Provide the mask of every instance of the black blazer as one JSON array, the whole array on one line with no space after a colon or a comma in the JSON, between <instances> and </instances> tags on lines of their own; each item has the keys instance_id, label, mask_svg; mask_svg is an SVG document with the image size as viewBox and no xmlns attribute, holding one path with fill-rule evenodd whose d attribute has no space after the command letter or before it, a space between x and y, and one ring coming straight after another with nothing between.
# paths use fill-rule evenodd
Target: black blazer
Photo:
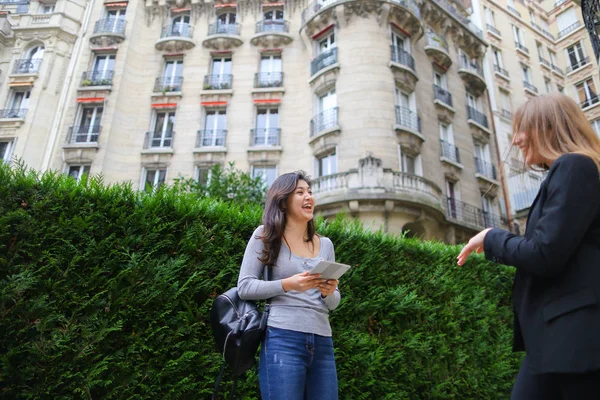
<instances>
[{"instance_id":1,"label":"black blazer","mask_svg":"<svg viewBox=\"0 0 600 400\"><path fill-rule=\"evenodd\" d=\"M600 177L596 165L589 157L576 154L565 154L558 158L552 165L530 209L524 238L500 229L491 229L484 238L484 251L487 259L516 267L513 294L515 318L513 347L517 351L525 350L534 373L546 373L559 372L578 373L600 369Z\"/></svg>"}]
</instances>

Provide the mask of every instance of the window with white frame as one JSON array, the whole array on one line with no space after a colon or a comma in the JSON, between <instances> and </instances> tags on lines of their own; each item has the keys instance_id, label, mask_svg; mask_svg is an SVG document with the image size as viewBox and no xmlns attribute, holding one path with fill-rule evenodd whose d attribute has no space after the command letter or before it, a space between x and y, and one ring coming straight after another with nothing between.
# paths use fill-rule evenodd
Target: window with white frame
<instances>
[{"instance_id":1,"label":"window with white frame","mask_svg":"<svg viewBox=\"0 0 600 400\"><path fill-rule=\"evenodd\" d=\"M152 191L156 190L162 186L166 180L167 170L166 168L152 168L148 167L143 169L143 176L141 186L141 190Z\"/></svg>"},{"instance_id":2,"label":"window with white frame","mask_svg":"<svg viewBox=\"0 0 600 400\"><path fill-rule=\"evenodd\" d=\"M17 67L15 72L23 74L32 73L38 72L42 61L43 60L45 48L41 45L30 48L24 55L24 58L18 61Z\"/></svg>"},{"instance_id":3,"label":"window with white frame","mask_svg":"<svg viewBox=\"0 0 600 400\"><path fill-rule=\"evenodd\" d=\"M173 17L171 21L171 29L170 36L177 36L190 37L191 32L190 31L190 17L189 13L182 13L184 14L179 14Z\"/></svg>"},{"instance_id":4,"label":"window with white frame","mask_svg":"<svg viewBox=\"0 0 600 400\"><path fill-rule=\"evenodd\" d=\"M489 147L488 143L474 142L474 152L476 167L476 172L480 174L489 178L494 179L494 174Z\"/></svg>"},{"instance_id":5,"label":"window with white frame","mask_svg":"<svg viewBox=\"0 0 600 400\"><path fill-rule=\"evenodd\" d=\"M96 54L94 58L92 73L88 79L92 82L90 84L95 86L102 85L102 86L111 85L114 72L116 54Z\"/></svg>"},{"instance_id":6,"label":"window with white frame","mask_svg":"<svg viewBox=\"0 0 600 400\"><path fill-rule=\"evenodd\" d=\"M318 97L316 107L318 112L313 121L312 129L314 133L317 133L333 127L337 125L337 97L335 89L334 87Z\"/></svg>"},{"instance_id":7,"label":"window with white frame","mask_svg":"<svg viewBox=\"0 0 600 400\"><path fill-rule=\"evenodd\" d=\"M227 89L231 88L232 59L231 57L213 57L211 67L211 74L207 83L210 89Z\"/></svg>"},{"instance_id":8,"label":"window with white frame","mask_svg":"<svg viewBox=\"0 0 600 400\"><path fill-rule=\"evenodd\" d=\"M123 32L126 15L126 8L119 8L117 9L108 9L106 12L106 19L104 23L104 29L110 32Z\"/></svg>"},{"instance_id":9,"label":"window with white frame","mask_svg":"<svg viewBox=\"0 0 600 400\"><path fill-rule=\"evenodd\" d=\"M514 0L507 0L507 5L513 8L515 8L515 5Z\"/></svg>"},{"instance_id":10,"label":"window with white frame","mask_svg":"<svg viewBox=\"0 0 600 400\"><path fill-rule=\"evenodd\" d=\"M210 182L212 175L212 170L213 166L206 165L202 165L200 166L196 166L195 169L194 175L194 179L198 184L202 185L206 185Z\"/></svg>"},{"instance_id":11,"label":"window with white frame","mask_svg":"<svg viewBox=\"0 0 600 400\"><path fill-rule=\"evenodd\" d=\"M217 26L220 27L218 30L219 33L228 33L227 26L232 25L236 24L237 16L235 12L225 12L217 15Z\"/></svg>"},{"instance_id":12,"label":"window with white frame","mask_svg":"<svg viewBox=\"0 0 600 400\"><path fill-rule=\"evenodd\" d=\"M277 166L261 165L253 165L252 167L251 174L252 178L260 177L266 186L267 188L271 186L275 180L277 176Z\"/></svg>"},{"instance_id":13,"label":"window with white frame","mask_svg":"<svg viewBox=\"0 0 600 400\"><path fill-rule=\"evenodd\" d=\"M439 124L440 134L440 139L445 142L454 145L454 138L453 133L452 124L449 124L440 122Z\"/></svg>"},{"instance_id":14,"label":"window with white frame","mask_svg":"<svg viewBox=\"0 0 600 400\"><path fill-rule=\"evenodd\" d=\"M538 54L540 60L545 59L544 54L545 56L544 52L543 45L540 43L536 41L536 46Z\"/></svg>"},{"instance_id":15,"label":"window with white frame","mask_svg":"<svg viewBox=\"0 0 600 400\"><path fill-rule=\"evenodd\" d=\"M101 122L103 111L103 104L85 104L80 107L77 114L76 123L73 129L71 140L71 143L77 142L78 143L92 143L97 142L101 127Z\"/></svg>"},{"instance_id":16,"label":"window with white frame","mask_svg":"<svg viewBox=\"0 0 600 400\"><path fill-rule=\"evenodd\" d=\"M553 66L556 65L556 53L553 51L549 49L548 48L548 53L550 60L550 62Z\"/></svg>"},{"instance_id":17,"label":"window with white frame","mask_svg":"<svg viewBox=\"0 0 600 400\"><path fill-rule=\"evenodd\" d=\"M453 218L458 218L460 210L459 205L457 204L460 200L460 194L458 188L458 183L452 181L446 180L446 192L447 208L449 215Z\"/></svg>"},{"instance_id":18,"label":"window with white frame","mask_svg":"<svg viewBox=\"0 0 600 400\"><path fill-rule=\"evenodd\" d=\"M591 77L575 85L582 109L583 108L590 106L598 102L599 100L595 88L594 79Z\"/></svg>"},{"instance_id":19,"label":"window with white frame","mask_svg":"<svg viewBox=\"0 0 600 400\"><path fill-rule=\"evenodd\" d=\"M316 176L321 177L331 175L337 173L337 154L335 149L326 153L317 157L316 158Z\"/></svg>"},{"instance_id":20,"label":"window with white frame","mask_svg":"<svg viewBox=\"0 0 600 400\"><path fill-rule=\"evenodd\" d=\"M560 38L561 32L562 32L571 27L578 22L578 18L574 6L565 11L558 15L557 14L556 20Z\"/></svg>"},{"instance_id":21,"label":"window with white frame","mask_svg":"<svg viewBox=\"0 0 600 400\"><path fill-rule=\"evenodd\" d=\"M267 108L258 108L256 116L256 124L252 140L252 144L256 146L275 146L279 145L279 111L277 107L269 107Z\"/></svg>"},{"instance_id":22,"label":"window with white frame","mask_svg":"<svg viewBox=\"0 0 600 400\"><path fill-rule=\"evenodd\" d=\"M600 119L597 119L591 122L592 127L598 136L600 137Z\"/></svg>"},{"instance_id":23,"label":"window with white frame","mask_svg":"<svg viewBox=\"0 0 600 400\"><path fill-rule=\"evenodd\" d=\"M531 74L530 69L527 65L521 64L521 68L524 82L531 84Z\"/></svg>"},{"instance_id":24,"label":"window with white frame","mask_svg":"<svg viewBox=\"0 0 600 400\"><path fill-rule=\"evenodd\" d=\"M510 97L508 93L509 92L507 92L503 90L499 90L500 98L500 103L501 109L506 111L510 113L512 109Z\"/></svg>"},{"instance_id":25,"label":"window with white frame","mask_svg":"<svg viewBox=\"0 0 600 400\"><path fill-rule=\"evenodd\" d=\"M67 168L67 175L72 177L78 182L80 181L84 174L85 175L89 175L90 169L90 165L69 165Z\"/></svg>"},{"instance_id":26,"label":"window with white frame","mask_svg":"<svg viewBox=\"0 0 600 400\"><path fill-rule=\"evenodd\" d=\"M504 67L503 63L502 52L498 49L494 47L492 47L492 51L493 55L494 65L498 67L498 69L502 70Z\"/></svg>"},{"instance_id":27,"label":"window with white frame","mask_svg":"<svg viewBox=\"0 0 600 400\"><path fill-rule=\"evenodd\" d=\"M402 50L410 54L411 52L410 40L405 34L394 28L392 28L391 33L391 37L392 45L395 49Z\"/></svg>"},{"instance_id":28,"label":"window with white frame","mask_svg":"<svg viewBox=\"0 0 600 400\"><path fill-rule=\"evenodd\" d=\"M165 61L162 75L161 90L168 92L176 92L181 91L183 63L183 59L167 59Z\"/></svg>"},{"instance_id":29,"label":"window with white frame","mask_svg":"<svg viewBox=\"0 0 600 400\"><path fill-rule=\"evenodd\" d=\"M202 133L202 137L201 146L225 146L225 141L227 130L227 117L225 109L213 109L206 111L204 126L204 129Z\"/></svg>"},{"instance_id":30,"label":"window with white frame","mask_svg":"<svg viewBox=\"0 0 600 400\"><path fill-rule=\"evenodd\" d=\"M452 124L440 122L439 125L440 134L441 152L441 157L447 160L458 163L460 162L458 151L458 149L455 145L454 141L453 130Z\"/></svg>"},{"instance_id":31,"label":"window with white frame","mask_svg":"<svg viewBox=\"0 0 600 400\"><path fill-rule=\"evenodd\" d=\"M524 42L524 37L523 32L520 28L512 24L513 36L516 43L522 46L524 46L525 40Z\"/></svg>"},{"instance_id":32,"label":"window with white frame","mask_svg":"<svg viewBox=\"0 0 600 400\"><path fill-rule=\"evenodd\" d=\"M446 73L443 72L437 69L434 69L433 74L434 85L442 89L447 90L447 78Z\"/></svg>"},{"instance_id":33,"label":"window with white frame","mask_svg":"<svg viewBox=\"0 0 600 400\"><path fill-rule=\"evenodd\" d=\"M148 135L146 146L148 148L170 148L172 145L173 136L174 134L173 129L175 121L175 110L162 110L158 111L155 111L153 121L152 128Z\"/></svg>"},{"instance_id":34,"label":"window with white frame","mask_svg":"<svg viewBox=\"0 0 600 400\"><path fill-rule=\"evenodd\" d=\"M282 67L282 61L281 54L270 54L261 56L260 65L260 72L258 77L258 81L259 87L276 87L281 86L283 78Z\"/></svg>"},{"instance_id":35,"label":"window with white frame","mask_svg":"<svg viewBox=\"0 0 600 400\"><path fill-rule=\"evenodd\" d=\"M536 24L536 20L535 13L534 11L530 9L529 11L530 21L532 24Z\"/></svg>"},{"instance_id":36,"label":"window with white frame","mask_svg":"<svg viewBox=\"0 0 600 400\"><path fill-rule=\"evenodd\" d=\"M545 77L544 79L546 91L547 93L551 93L552 91L552 87L551 80Z\"/></svg>"},{"instance_id":37,"label":"window with white frame","mask_svg":"<svg viewBox=\"0 0 600 400\"><path fill-rule=\"evenodd\" d=\"M327 53L337 47L336 39L335 37L335 33L333 29L331 29L327 34L319 39L318 40L318 54L322 54Z\"/></svg>"},{"instance_id":38,"label":"window with white frame","mask_svg":"<svg viewBox=\"0 0 600 400\"><path fill-rule=\"evenodd\" d=\"M0 140L0 162L10 163L11 159L14 145L15 142L11 140Z\"/></svg>"},{"instance_id":39,"label":"window with white frame","mask_svg":"<svg viewBox=\"0 0 600 400\"><path fill-rule=\"evenodd\" d=\"M481 196L482 206L482 210L484 219L484 223L486 227L493 227L494 225L493 216L494 212L493 205L493 199L488 195L483 195Z\"/></svg>"},{"instance_id":40,"label":"window with white frame","mask_svg":"<svg viewBox=\"0 0 600 400\"><path fill-rule=\"evenodd\" d=\"M38 9L38 13L41 14L50 14L54 13L55 7L55 3L48 4L40 3L40 5Z\"/></svg>"},{"instance_id":41,"label":"window with white frame","mask_svg":"<svg viewBox=\"0 0 600 400\"><path fill-rule=\"evenodd\" d=\"M479 103L479 98L471 93L467 92L466 95L467 102L467 106L469 107L474 111L479 111L480 108Z\"/></svg>"},{"instance_id":42,"label":"window with white frame","mask_svg":"<svg viewBox=\"0 0 600 400\"><path fill-rule=\"evenodd\" d=\"M422 169L421 154L413 154L407 151L403 151L400 145L398 146L399 158L399 164L400 170L404 173L414 175L422 176L423 172Z\"/></svg>"},{"instance_id":43,"label":"window with white frame","mask_svg":"<svg viewBox=\"0 0 600 400\"><path fill-rule=\"evenodd\" d=\"M24 118L24 115L27 110L28 106L28 102L30 97L30 91L15 90L11 92L11 95L8 108L5 112L4 118Z\"/></svg>"},{"instance_id":44,"label":"window with white frame","mask_svg":"<svg viewBox=\"0 0 600 400\"><path fill-rule=\"evenodd\" d=\"M574 70L586 64L586 59L583 47L579 41L573 45L567 48L566 51L567 58L569 61L571 70Z\"/></svg>"},{"instance_id":45,"label":"window with white frame","mask_svg":"<svg viewBox=\"0 0 600 400\"><path fill-rule=\"evenodd\" d=\"M396 112L396 122L400 125L412 128L417 131L420 131L418 116L416 110L416 101L414 92L410 93L404 91L396 87L395 90Z\"/></svg>"},{"instance_id":46,"label":"window with white frame","mask_svg":"<svg viewBox=\"0 0 600 400\"><path fill-rule=\"evenodd\" d=\"M486 23L487 24L494 28L496 27L495 20L495 15L493 10L488 7L484 7L485 12L484 10L485 15Z\"/></svg>"},{"instance_id":47,"label":"window with white frame","mask_svg":"<svg viewBox=\"0 0 600 400\"><path fill-rule=\"evenodd\" d=\"M284 21L284 11L283 6L268 6L269 3L263 3L263 21L271 21L275 22L278 21Z\"/></svg>"}]
</instances>

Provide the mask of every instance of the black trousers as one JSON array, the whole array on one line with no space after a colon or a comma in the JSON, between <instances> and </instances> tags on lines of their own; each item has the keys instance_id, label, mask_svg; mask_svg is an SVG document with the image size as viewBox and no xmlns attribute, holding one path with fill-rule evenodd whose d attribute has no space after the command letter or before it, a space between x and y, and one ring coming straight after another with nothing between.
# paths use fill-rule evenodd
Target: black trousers
<instances>
[{"instance_id":1,"label":"black trousers","mask_svg":"<svg viewBox=\"0 0 600 400\"><path fill-rule=\"evenodd\" d=\"M596 400L600 399L600 370L578 374L559 373L537 374L531 373L528 362L528 358L526 356L520 369L512 391L511 400Z\"/></svg>"}]
</instances>

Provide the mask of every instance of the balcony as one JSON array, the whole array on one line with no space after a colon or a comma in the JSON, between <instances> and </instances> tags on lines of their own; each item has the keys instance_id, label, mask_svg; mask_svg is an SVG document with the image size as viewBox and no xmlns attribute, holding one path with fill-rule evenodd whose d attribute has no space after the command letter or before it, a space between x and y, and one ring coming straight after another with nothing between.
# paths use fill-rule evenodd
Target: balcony
<instances>
[{"instance_id":1,"label":"balcony","mask_svg":"<svg viewBox=\"0 0 600 400\"><path fill-rule=\"evenodd\" d=\"M553 41L555 40L555 37L545 29L540 26L534 22L532 20L531 24L536 30L540 32L549 39Z\"/></svg>"},{"instance_id":2,"label":"balcony","mask_svg":"<svg viewBox=\"0 0 600 400\"><path fill-rule=\"evenodd\" d=\"M166 95L168 93L178 93L182 91L182 86L183 76L176 76L168 77L162 76L155 79L155 84L153 90L154 93L161 93Z\"/></svg>"},{"instance_id":3,"label":"balcony","mask_svg":"<svg viewBox=\"0 0 600 400\"><path fill-rule=\"evenodd\" d=\"M553 73L555 73L560 76L564 76L564 73L562 69L557 66L553 64L552 65L552 69Z\"/></svg>"},{"instance_id":4,"label":"balcony","mask_svg":"<svg viewBox=\"0 0 600 400\"><path fill-rule=\"evenodd\" d=\"M533 95L537 96L538 94L538 89L532 84L527 81L523 81L523 84L526 91Z\"/></svg>"},{"instance_id":5,"label":"balcony","mask_svg":"<svg viewBox=\"0 0 600 400\"><path fill-rule=\"evenodd\" d=\"M509 5L507 5L507 9L512 13L518 17L521 18L521 13L518 11L513 7Z\"/></svg>"},{"instance_id":6,"label":"balcony","mask_svg":"<svg viewBox=\"0 0 600 400\"><path fill-rule=\"evenodd\" d=\"M196 147L197 148L225 147L226 138L227 134L227 130L199 130L197 134Z\"/></svg>"},{"instance_id":7,"label":"balcony","mask_svg":"<svg viewBox=\"0 0 600 400\"><path fill-rule=\"evenodd\" d=\"M106 19L101 19L95 23L93 33L90 37L90 42L94 45L101 47L109 47L121 43L125 38L125 32L126 20L121 18L110 18Z\"/></svg>"},{"instance_id":8,"label":"balcony","mask_svg":"<svg viewBox=\"0 0 600 400\"><path fill-rule=\"evenodd\" d=\"M494 165L475 156L476 178L482 179L486 181L485 184L489 182L497 184L497 178L496 169Z\"/></svg>"},{"instance_id":9,"label":"balcony","mask_svg":"<svg viewBox=\"0 0 600 400\"><path fill-rule=\"evenodd\" d=\"M590 60L588 56L574 63L571 63L566 69L566 74L569 74L589 64L590 64Z\"/></svg>"},{"instance_id":10,"label":"balcony","mask_svg":"<svg viewBox=\"0 0 600 400\"><path fill-rule=\"evenodd\" d=\"M12 75L30 74L38 74L42 59L20 59L15 61L13 68Z\"/></svg>"},{"instance_id":11,"label":"balcony","mask_svg":"<svg viewBox=\"0 0 600 400\"><path fill-rule=\"evenodd\" d=\"M391 47L391 60L389 66L391 67L395 82L400 82L405 86L405 90L414 91L418 78L415 67L414 59L410 53L399 47L392 45Z\"/></svg>"},{"instance_id":12,"label":"balcony","mask_svg":"<svg viewBox=\"0 0 600 400\"><path fill-rule=\"evenodd\" d=\"M520 43L515 41L515 45L517 52L519 52L527 57L529 57L529 51L527 47Z\"/></svg>"},{"instance_id":13,"label":"balcony","mask_svg":"<svg viewBox=\"0 0 600 400\"><path fill-rule=\"evenodd\" d=\"M460 158L459 149L452 143L440 139L441 151L441 160L449 162L454 165L460 166L461 169L463 165L460 165Z\"/></svg>"},{"instance_id":14,"label":"balcony","mask_svg":"<svg viewBox=\"0 0 600 400\"><path fill-rule=\"evenodd\" d=\"M279 88L283 87L283 72L263 72L259 73L256 73L254 79L254 88Z\"/></svg>"},{"instance_id":15,"label":"balcony","mask_svg":"<svg viewBox=\"0 0 600 400\"><path fill-rule=\"evenodd\" d=\"M172 146L175 133L172 131L161 132L163 131L158 131L156 132L146 132L145 138L143 147L146 153L150 152L146 150L166 150L167 152L172 151Z\"/></svg>"},{"instance_id":16,"label":"balcony","mask_svg":"<svg viewBox=\"0 0 600 400\"><path fill-rule=\"evenodd\" d=\"M532 176L528 171L523 173L519 173L508 177L508 187L511 198L510 204L514 211L519 211L527 209L530 207L538 193L541 181L542 181L541 177Z\"/></svg>"},{"instance_id":17,"label":"balcony","mask_svg":"<svg viewBox=\"0 0 600 400\"><path fill-rule=\"evenodd\" d=\"M500 31L492 25L490 24L486 24L486 25L488 32L492 34L498 38L501 39L502 36Z\"/></svg>"},{"instance_id":18,"label":"balcony","mask_svg":"<svg viewBox=\"0 0 600 400\"><path fill-rule=\"evenodd\" d=\"M498 215L484 211L474 206L453 198L445 197L445 204L446 218L451 221L461 225L465 225L476 230L490 227L497 228L502 227L504 223L503 219Z\"/></svg>"},{"instance_id":19,"label":"balcony","mask_svg":"<svg viewBox=\"0 0 600 400\"><path fill-rule=\"evenodd\" d=\"M571 33L577 30L578 28L583 27L583 25L580 20L571 25L564 29L559 32L557 38L559 40L561 40L568 36Z\"/></svg>"},{"instance_id":20,"label":"balcony","mask_svg":"<svg viewBox=\"0 0 600 400\"><path fill-rule=\"evenodd\" d=\"M452 60L449 54L449 48L447 43L445 39L434 32L430 31L427 34L427 43L425 46L424 50L431 60L433 62L437 64L446 69L452 64Z\"/></svg>"},{"instance_id":21,"label":"balcony","mask_svg":"<svg viewBox=\"0 0 600 400\"><path fill-rule=\"evenodd\" d=\"M340 129L338 121L338 116L339 108L335 107L323 111L315 116L310 122L310 136L311 138L324 135L328 133L339 131Z\"/></svg>"},{"instance_id":22,"label":"balcony","mask_svg":"<svg viewBox=\"0 0 600 400\"><path fill-rule=\"evenodd\" d=\"M230 74L215 74L213 75L205 75L203 85L203 90L232 90L232 80L233 76Z\"/></svg>"},{"instance_id":23,"label":"balcony","mask_svg":"<svg viewBox=\"0 0 600 400\"><path fill-rule=\"evenodd\" d=\"M463 80L469 91L471 91L474 95L479 96L485 91L486 87L486 83L483 74L483 69L480 63L476 61L469 62L461 57L460 60L459 74Z\"/></svg>"},{"instance_id":24,"label":"balcony","mask_svg":"<svg viewBox=\"0 0 600 400\"><path fill-rule=\"evenodd\" d=\"M85 88L92 87L108 87L112 86L114 71L110 70L104 71L91 71L83 72L81 81L80 86Z\"/></svg>"},{"instance_id":25,"label":"balcony","mask_svg":"<svg viewBox=\"0 0 600 400\"><path fill-rule=\"evenodd\" d=\"M421 123L420 118L416 112L408 108L400 106L396 106L395 110L396 116L396 130L398 130L411 133L415 135L424 140L421 135Z\"/></svg>"},{"instance_id":26,"label":"balcony","mask_svg":"<svg viewBox=\"0 0 600 400\"><path fill-rule=\"evenodd\" d=\"M256 129L251 129L250 132L251 133L250 146L255 147L261 147L261 149L265 147L276 147L280 146L280 138L281 128L258 128Z\"/></svg>"},{"instance_id":27,"label":"balcony","mask_svg":"<svg viewBox=\"0 0 600 400\"><path fill-rule=\"evenodd\" d=\"M495 74L502 78L503 78L506 80L510 80L508 71L505 69L501 67L496 64L494 64L494 70Z\"/></svg>"},{"instance_id":28,"label":"balcony","mask_svg":"<svg viewBox=\"0 0 600 400\"><path fill-rule=\"evenodd\" d=\"M540 56L539 58L540 62L541 65L549 70L553 69L552 68L551 63L547 60Z\"/></svg>"},{"instance_id":29,"label":"balcony","mask_svg":"<svg viewBox=\"0 0 600 400\"><path fill-rule=\"evenodd\" d=\"M99 135L101 131L101 126L95 125L91 126L75 126L69 127L68 131L67 142L66 144L70 147L75 147L79 146L88 147L97 147Z\"/></svg>"},{"instance_id":30,"label":"balcony","mask_svg":"<svg viewBox=\"0 0 600 400\"><path fill-rule=\"evenodd\" d=\"M17 109L4 109L0 110L0 119L19 119L24 120L27 112L27 109L23 108L19 108Z\"/></svg>"},{"instance_id":31,"label":"balcony","mask_svg":"<svg viewBox=\"0 0 600 400\"><path fill-rule=\"evenodd\" d=\"M434 0L433 2L437 4L441 8L447 12L450 16L464 26L465 29L483 42L483 33L481 29L476 26L460 11L451 3L447 0ZM469 47L468 44L470 43L461 43L465 47Z\"/></svg>"},{"instance_id":32,"label":"balcony","mask_svg":"<svg viewBox=\"0 0 600 400\"><path fill-rule=\"evenodd\" d=\"M325 51L324 51L311 61L310 67L311 77L311 81L314 79L315 75L321 71L323 71L322 73L334 68L339 67L338 60L337 46L330 49Z\"/></svg>"},{"instance_id":33,"label":"balcony","mask_svg":"<svg viewBox=\"0 0 600 400\"><path fill-rule=\"evenodd\" d=\"M487 116L481 112L471 106L467 106L468 123L476 127L480 130L486 133L490 133L488 121Z\"/></svg>"},{"instance_id":34,"label":"balcony","mask_svg":"<svg viewBox=\"0 0 600 400\"><path fill-rule=\"evenodd\" d=\"M155 48L160 51L173 52L181 52L192 48L196 45L193 39L193 33L194 27L188 24L176 24L174 25L167 25L162 28L160 38L155 44Z\"/></svg>"},{"instance_id":35,"label":"balcony","mask_svg":"<svg viewBox=\"0 0 600 400\"><path fill-rule=\"evenodd\" d=\"M598 95L594 95L590 97L589 97L584 101L580 103L581 108L584 109L590 108L596 105L600 102L600 98Z\"/></svg>"},{"instance_id":36,"label":"balcony","mask_svg":"<svg viewBox=\"0 0 600 400\"><path fill-rule=\"evenodd\" d=\"M284 20L263 20L257 22L255 26L255 34L251 37L250 41L252 45L268 48L275 48L281 46L290 44L294 38L289 32L289 22Z\"/></svg>"},{"instance_id":37,"label":"balcony","mask_svg":"<svg viewBox=\"0 0 600 400\"><path fill-rule=\"evenodd\" d=\"M241 26L239 23L230 23L228 24L217 23L209 25L207 37L203 41L203 47L218 50L228 50L242 45L243 41L240 34Z\"/></svg>"},{"instance_id":38,"label":"balcony","mask_svg":"<svg viewBox=\"0 0 600 400\"><path fill-rule=\"evenodd\" d=\"M456 110L453 107L453 102L452 95L449 91L434 84L433 86L434 98L434 103L440 116L440 112L445 120L451 120Z\"/></svg>"}]
</instances>

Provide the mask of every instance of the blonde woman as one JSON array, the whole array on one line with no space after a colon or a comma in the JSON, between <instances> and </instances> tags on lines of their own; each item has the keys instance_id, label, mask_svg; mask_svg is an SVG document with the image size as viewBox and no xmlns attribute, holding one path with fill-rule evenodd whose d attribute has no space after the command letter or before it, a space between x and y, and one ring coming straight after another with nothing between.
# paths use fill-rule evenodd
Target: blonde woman
<instances>
[{"instance_id":1,"label":"blonde woman","mask_svg":"<svg viewBox=\"0 0 600 400\"><path fill-rule=\"evenodd\" d=\"M513 292L514 312L514 350L526 353L512 392L511 400L597 400L600 396L600 142L578 105L571 98L561 94L552 94L531 99L518 109L513 120L514 145L519 147L528 166L549 170L530 209L525 235L521 237L500 229L486 229L470 239L457 258L460 266L473 251L484 252L487 259L516 267Z\"/></svg>"}]
</instances>

